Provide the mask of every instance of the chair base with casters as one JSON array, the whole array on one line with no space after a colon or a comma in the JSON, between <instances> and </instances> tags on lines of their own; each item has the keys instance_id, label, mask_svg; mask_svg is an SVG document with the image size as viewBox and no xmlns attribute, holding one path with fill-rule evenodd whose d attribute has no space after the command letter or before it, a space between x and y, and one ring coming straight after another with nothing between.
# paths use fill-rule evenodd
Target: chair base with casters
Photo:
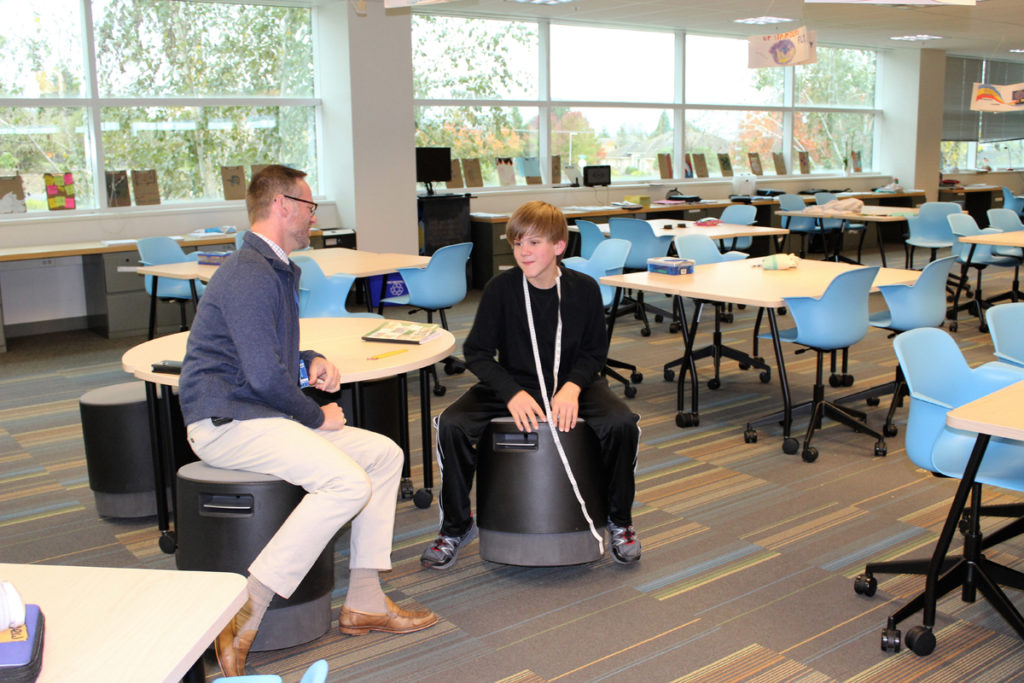
<instances>
[{"instance_id":1,"label":"chair base with casters","mask_svg":"<svg viewBox=\"0 0 1024 683\"><path fill-rule=\"evenodd\" d=\"M177 501L177 538L176 567L183 570L228 571L246 575L248 567L306 493L302 488L269 475L211 467L200 461L181 467L178 472ZM306 576L288 600L275 595L250 650L261 651L287 648L319 638L329 629L331 621L331 595L334 585L334 561L333 544L327 544Z\"/></svg>"},{"instance_id":2,"label":"chair base with casters","mask_svg":"<svg viewBox=\"0 0 1024 683\"><path fill-rule=\"evenodd\" d=\"M958 331L958 313L963 310L969 311L979 319L979 330L983 333L988 333L988 326L986 320L986 311L997 302L1007 300L1017 302L1022 293L1020 289L1019 278L1019 264L1014 267L1013 281L1010 290L989 298L983 296L981 283L982 277L982 271L986 268L986 264L971 264L970 267L976 269L977 275L973 298L960 304L960 296L968 286L968 269L967 264L963 264L957 288L947 315L949 331L954 332Z\"/></svg>"},{"instance_id":3,"label":"chair base with casters","mask_svg":"<svg viewBox=\"0 0 1024 683\"><path fill-rule=\"evenodd\" d=\"M491 420L478 445L477 508L481 558L492 562L521 566L558 566L588 563L602 558L602 544L593 536L567 476L547 423L542 423L537 432L520 432L509 416ZM601 469L597 437L582 419L575 428L558 435L589 516L602 540L607 522L607 489Z\"/></svg>"}]
</instances>

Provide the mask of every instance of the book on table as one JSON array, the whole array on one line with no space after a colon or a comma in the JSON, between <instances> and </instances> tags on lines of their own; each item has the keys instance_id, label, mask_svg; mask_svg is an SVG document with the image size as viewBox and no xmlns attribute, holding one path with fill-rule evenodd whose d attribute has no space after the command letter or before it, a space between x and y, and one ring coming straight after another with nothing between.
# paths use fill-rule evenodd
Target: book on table
<instances>
[{"instance_id":1,"label":"book on table","mask_svg":"<svg viewBox=\"0 0 1024 683\"><path fill-rule=\"evenodd\" d=\"M411 321L387 320L371 331L363 335L362 339L369 341L410 344L422 344L437 338L441 333L441 326L436 323L422 323Z\"/></svg>"}]
</instances>

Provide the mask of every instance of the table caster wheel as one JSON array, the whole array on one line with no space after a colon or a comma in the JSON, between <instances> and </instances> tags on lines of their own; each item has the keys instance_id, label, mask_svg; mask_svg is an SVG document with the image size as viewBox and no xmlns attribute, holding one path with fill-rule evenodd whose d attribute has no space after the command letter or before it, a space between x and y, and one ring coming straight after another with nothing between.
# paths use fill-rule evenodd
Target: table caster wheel
<instances>
[{"instance_id":1,"label":"table caster wheel","mask_svg":"<svg viewBox=\"0 0 1024 683\"><path fill-rule=\"evenodd\" d=\"M932 631L923 625L918 625L909 629L905 639L906 644L909 649L919 656L926 656L932 653L934 650L936 642L935 637Z\"/></svg>"},{"instance_id":2,"label":"table caster wheel","mask_svg":"<svg viewBox=\"0 0 1024 683\"><path fill-rule=\"evenodd\" d=\"M651 334L651 330L648 328L645 328L641 329L641 336L644 337L649 337Z\"/></svg>"},{"instance_id":3,"label":"table caster wheel","mask_svg":"<svg viewBox=\"0 0 1024 683\"><path fill-rule=\"evenodd\" d=\"M875 595L877 588L877 581L872 575L866 574L860 574L855 579L854 586L855 594L864 595L868 597Z\"/></svg>"},{"instance_id":4,"label":"table caster wheel","mask_svg":"<svg viewBox=\"0 0 1024 683\"><path fill-rule=\"evenodd\" d=\"M174 554L176 550L176 540L174 532L168 531L164 531L161 535L158 541L158 545L161 551L166 554Z\"/></svg>"},{"instance_id":5,"label":"table caster wheel","mask_svg":"<svg viewBox=\"0 0 1024 683\"><path fill-rule=\"evenodd\" d=\"M783 449L784 453L791 455L796 454L799 449L799 443L797 439L790 437L784 439L783 445Z\"/></svg>"},{"instance_id":6,"label":"table caster wheel","mask_svg":"<svg viewBox=\"0 0 1024 683\"><path fill-rule=\"evenodd\" d=\"M676 416L676 423L678 427L683 428L694 427L699 425L699 416L695 413L678 412Z\"/></svg>"},{"instance_id":7,"label":"table caster wheel","mask_svg":"<svg viewBox=\"0 0 1024 683\"><path fill-rule=\"evenodd\" d=\"M949 327L949 331L952 333L956 333L958 329L958 324L955 322L951 322L948 327Z\"/></svg>"},{"instance_id":8,"label":"table caster wheel","mask_svg":"<svg viewBox=\"0 0 1024 683\"><path fill-rule=\"evenodd\" d=\"M842 376L835 374L831 374L829 377L829 385L834 388L842 386L843 382Z\"/></svg>"},{"instance_id":9,"label":"table caster wheel","mask_svg":"<svg viewBox=\"0 0 1024 683\"><path fill-rule=\"evenodd\" d=\"M411 479L403 478L400 483L400 498L403 500L407 500L414 497L414 491Z\"/></svg>"},{"instance_id":10,"label":"table caster wheel","mask_svg":"<svg viewBox=\"0 0 1024 683\"><path fill-rule=\"evenodd\" d=\"M670 323L669 329L670 333L678 333L681 329L681 324L677 322Z\"/></svg>"},{"instance_id":11,"label":"table caster wheel","mask_svg":"<svg viewBox=\"0 0 1024 683\"><path fill-rule=\"evenodd\" d=\"M642 383L643 379L643 374L639 372L633 372L630 377L630 381L636 384Z\"/></svg>"},{"instance_id":12,"label":"table caster wheel","mask_svg":"<svg viewBox=\"0 0 1024 683\"><path fill-rule=\"evenodd\" d=\"M659 314L658 314L654 317L656 323L660 323L663 322L663 316Z\"/></svg>"},{"instance_id":13,"label":"table caster wheel","mask_svg":"<svg viewBox=\"0 0 1024 683\"><path fill-rule=\"evenodd\" d=\"M713 379L708 380L707 384L708 388L712 390L716 390L720 388L721 384L720 379L716 378L711 378Z\"/></svg>"},{"instance_id":14,"label":"table caster wheel","mask_svg":"<svg viewBox=\"0 0 1024 683\"><path fill-rule=\"evenodd\" d=\"M416 507L422 509L429 508L433 499L433 495L430 489L422 488L417 490L413 496L413 501Z\"/></svg>"},{"instance_id":15,"label":"table caster wheel","mask_svg":"<svg viewBox=\"0 0 1024 683\"><path fill-rule=\"evenodd\" d=\"M624 388L624 394L626 398L634 398L637 394L637 388L627 383Z\"/></svg>"},{"instance_id":16,"label":"table caster wheel","mask_svg":"<svg viewBox=\"0 0 1024 683\"><path fill-rule=\"evenodd\" d=\"M748 444L756 443L758 438L758 434L756 430L748 426L744 433L744 442Z\"/></svg>"},{"instance_id":17,"label":"table caster wheel","mask_svg":"<svg viewBox=\"0 0 1024 683\"><path fill-rule=\"evenodd\" d=\"M801 454L803 461L810 463L816 461L818 457L818 452L816 448L812 446L805 446Z\"/></svg>"},{"instance_id":18,"label":"table caster wheel","mask_svg":"<svg viewBox=\"0 0 1024 683\"><path fill-rule=\"evenodd\" d=\"M446 392L446 387L440 384L434 386L433 391L433 395L440 397L444 396Z\"/></svg>"},{"instance_id":19,"label":"table caster wheel","mask_svg":"<svg viewBox=\"0 0 1024 683\"><path fill-rule=\"evenodd\" d=\"M665 381L672 382L675 378L675 374L674 370L670 369L665 369L663 374Z\"/></svg>"},{"instance_id":20,"label":"table caster wheel","mask_svg":"<svg viewBox=\"0 0 1024 683\"><path fill-rule=\"evenodd\" d=\"M879 405L880 401L878 397L870 397L866 399L866 405L874 407Z\"/></svg>"},{"instance_id":21,"label":"table caster wheel","mask_svg":"<svg viewBox=\"0 0 1024 683\"><path fill-rule=\"evenodd\" d=\"M874 453L875 457L885 457L887 454L887 449L884 441L880 441L875 444Z\"/></svg>"},{"instance_id":22,"label":"table caster wheel","mask_svg":"<svg viewBox=\"0 0 1024 683\"><path fill-rule=\"evenodd\" d=\"M766 384L770 382L771 378L771 374L770 370L764 370L759 374L759 379L761 383Z\"/></svg>"},{"instance_id":23,"label":"table caster wheel","mask_svg":"<svg viewBox=\"0 0 1024 683\"><path fill-rule=\"evenodd\" d=\"M853 385L854 381L854 376L845 373L842 377L842 386L849 387Z\"/></svg>"},{"instance_id":24,"label":"table caster wheel","mask_svg":"<svg viewBox=\"0 0 1024 683\"><path fill-rule=\"evenodd\" d=\"M890 424L886 424L883 428L883 432L884 436L889 437L895 437L898 433L898 428L894 425Z\"/></svg>"},{"instance_id":25,"label":"table caster wheel","mask_svg":"<svg viewBox=\"0 0 1024 683\"><path fill-rule=\"evenodd\" d=\"M882 631L881 642L881 648L883 652L899 652L901 648L901 632L897 629L886 629Z\"/></svg>"}]
</instances>

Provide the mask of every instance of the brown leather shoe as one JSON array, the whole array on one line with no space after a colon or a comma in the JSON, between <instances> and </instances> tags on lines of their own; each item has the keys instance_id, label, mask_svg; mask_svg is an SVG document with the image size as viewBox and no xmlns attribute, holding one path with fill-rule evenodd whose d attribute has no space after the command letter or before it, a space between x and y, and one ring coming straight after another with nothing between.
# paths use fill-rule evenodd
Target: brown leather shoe
<instances>
[{"instance_id":1,"label":"brown leather shoe","mask_svg":"<svg viewBox=\"0 0 1024 683\"><path fill-rule=\"evenodd\" d=\"M439 617L429 610L407 610L398 606L389 598L385 596L387 612L380 614L373 614L350 609L347 605L342 607L339 617L339 625L342 633L354 636L367 634L371 630L400 634L413 632L427 628L437 623Z\"/></svg>"},{"instance_id":2,"label":"brown leather shoe","mask_svg":"<svg viewBox=\"0 0 1024 683\"><path fill-rule=\"evenodd\" d=\"M243 676L247 654L256 636L257 632L253 630L248 630L236 635L235 628L235 619L233 618L215 639L214 643L217 660L224 676Z\"/></svg>"}]
</instances>

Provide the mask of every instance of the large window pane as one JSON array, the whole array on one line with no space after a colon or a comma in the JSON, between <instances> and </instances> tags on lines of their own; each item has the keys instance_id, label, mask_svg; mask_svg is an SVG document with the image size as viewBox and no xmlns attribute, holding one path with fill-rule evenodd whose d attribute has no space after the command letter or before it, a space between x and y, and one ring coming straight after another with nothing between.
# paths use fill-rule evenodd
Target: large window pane
<instances>
[{"instance_id":1,"label":"large window pane","mask_svg":"<svg viewBox=\"0 0 1024 683\"><path fill-rule=\"evenodd\" d=\"M818 112L797 112L794 117L794 147L796 151L805 151L809 153L812 172L841 172L845 170L852 151L861 152L862 170L867 171L874 169L872 156L875 118L873 114Z\"/></svg>"},{"instance_id":2,"label":"large window pane","mask_svg":"<svg viewBox=\"0 0 1024 683\"><path fill-rule=\"evenodd\" d=\"M439 146L452 148L452 159L479 159L484 186L499 185L496 163L497 158L537 157L539 152L538 120L539 112L538 107L485 107L462 106L458 107L419 107L416 112L416 146ZM541 169L545 182L550 182L548 169ZM526 182L517 171L516 175L517 185Z\"/></svg>"},{"instance_id":3,"label":"large window pane","mask_svg":"<svg viewBox=\"0 0 1024 683\"><path fill-rule=\"evenodd\" d=\"M562 162L581 167L587 165L606 164L611 166L613 180L618 181L660 177L657 154L672 152L673 131L670 112L660 109L598 108L565 108L553 107L551 117L551 149L553 155L560 155Z\"/></svg>"},{"instance_id":4,"label":"large window pane","mask_svg":"<svg viewBox=\"0 0 1024 683\"><path fill-rule=\"evenodd\" d=\"M536 99L538 95L538 31L535 23L418 15L412 17L414 97L438 99Z\"/></svg>"},{"instance_id":5,"label":"large window pane","mask_svg":"<svg viewBox=\"0 0 1024 683\"><path fill-rule=\"evenodd\" d=\"M26 197L26 206L29 211L48 211L43 174L73 173L77 206L84 209L93 206L93 179L86 167L86 113L84 108L69 107L55 108L0 108L0 175L12 176L17 172L22 176Z\"/></svg>"},{"instance_id":6,"label":"large window pane","mask_svg":"<svg viewBox=\"0 0 1024 683\"><path fill-rule=\"evenodd\" d=\"M242 165L248 173L252 164L280 163L311 173L307 180L316 195L318 186L314 113L311 107L180 107L106 108L102 110L103 143L107 170L156 169L161 197L164 201L214 199L223 197L220 167Z\"/></svg>"},{"instance_id":7,"label":"large window pane","mask_svg":"<svg viewBox=\"0 0 1024 683\"><path fill-rule=\"evenodd\" d=\"M781 112L769 112L726 110L689 110L687 114L685 147L686 153L704 153L710 176L717 177L724 176L718 154L728 154L731 168L734 174L752 172L749 154L757 152L764 175L774 175L775 171L772 154L782 151L783 116Z\"/></svg>"},{"instance_id":8,"label":"large window pane","mask_svg":"<svg viewBox=\"0 0 1024 683\"><path fill-rule=\"evenodd\" d=\"M748 44L747 40L706 36L686 35L685 102L696 104L763 105L781 105L783 101L784 68L748 69Z\"/></svg>"},{"instance_id":9,"label":"large window pane","mask_svg":"<svg viewBox=\"0 0 1024 683\"><path fill-rule=\"evenodd\" d=\"M553 100L644 102L671 103L674 99L674 80L670 76L674 59L674 33L597 28L555 24L550 26L551 64L551 96Z\"/></svg>"},{"instance_id":10,"label":"large window pane","mask_svg":"<svg viewBox=\"0 0 1024 683\"><path fill-rule=\"evenodd\" d=\"M0 31L0 96L17 97L77 96L85 94L80 6L78 0L52 0L44 4L33 3L22 0L0 0L0 16L3 27Z\"/></svg>"},{"instance_id":11,"label":"large window pane","mask_svg":"<svg viewBox=\"0 0 1024 683\"><path fill-rule=\"evenodd\" d=\"M818 59L816 63L795 67L795 100L796 104L874 107L876 74L875 51L818 47L817 52Z\"/></svg>"},{"instance_id":12,"label":"large window pane","mask_svg":"<svg viewBox=\"0 0 1024 683\"><path fill-rule=\"evenodd\" d=\"M99 89L102 96L210 96L233 95L308 96L313 95L313 60L311 11L307 8L158 0L93 0Z\"/></svg>"}]
</instances>

